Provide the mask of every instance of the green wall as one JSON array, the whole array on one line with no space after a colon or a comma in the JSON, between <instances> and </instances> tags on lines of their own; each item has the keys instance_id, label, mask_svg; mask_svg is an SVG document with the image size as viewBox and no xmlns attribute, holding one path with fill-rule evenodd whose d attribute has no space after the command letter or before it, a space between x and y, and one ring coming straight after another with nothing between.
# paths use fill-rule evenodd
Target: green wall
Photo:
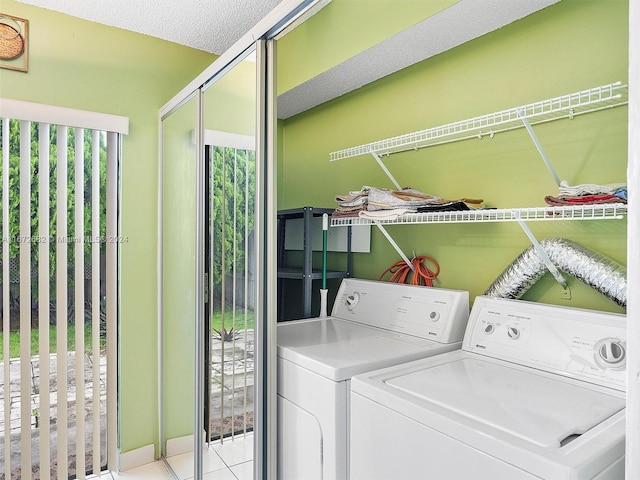
<instances>
[{"instance_id":1,"label":"green wall","mask_svg":"<svg viewBox=\"0 0 640 480\"><path fill-rule=\"evenodd\" d=\"M365 156L329 163L329 152L621 80L626 83L628 64L628 1L599 0L565 0L535 14L301 114L281 122L282 155L279 161L278 208L292 208L304 205L335 207L334 195L360 189L364 185L393 188L372 157ZM544 195L557 195L557 188L524 128L480 140L475 139L393 155L384 161L401 184L447 198L483 198L488 206L501 208L544 206ZM517 223L474 224L391 226L387 229L405 252L435 257L442 269L436 286L469 290L472 298L483 293L504 268L531 244ZM626 180L627 148L627 106L534 127L560 177L573 184L622 182ZM569 222L533 222L529 225L538 239L563 236L622 263L626 264L626 221ZM577 307L622 311L615 303L569 276L572 300L562 299L562 289L548 274L525 295L525 299ZM354 255L354 277L376 278L399 257L379 231L372 229L371 253ZM323 22L314 28L331 32L331 16L314 16L310 21ZM288 58L280 49L280 64L287 64Z\"/></svg>"},{"instance_id":2,"label":"green wall","mask_svg":"<svg viewBox=\"0 0 640 480\"><path fill-rule=\"evenodd\" d=\"M121 246L121 289L119 405L120 413L120 449L124 452L158 441L157 348L157 282L156 259L157 253L158 109L215 59L213 55L149 37L81 20L10 0L2 0L2 12L30 20L29 73L0 70L0 96L8 98L126 116L130 118L130 134L123 139L122 175L121 231L129 240Z\"/></svg>"}]
</instances>

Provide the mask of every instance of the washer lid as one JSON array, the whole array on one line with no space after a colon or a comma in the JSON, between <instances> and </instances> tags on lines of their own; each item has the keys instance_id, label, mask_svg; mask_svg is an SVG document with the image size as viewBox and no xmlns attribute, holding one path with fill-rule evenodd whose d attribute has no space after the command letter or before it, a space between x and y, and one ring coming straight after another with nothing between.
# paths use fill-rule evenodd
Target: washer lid
<instances>
[{"instance_id":1,"label":"washer lid","mask_svg":"<svg viewBox=\"0 0 640 480\"><path fill-rule=\"evenodd\" d=\"M278 356L334 381L340 381L349 379L356 374L413 360L460 348L461 342L445 344L331 317L282 323L277 326L278 344Z\"/></svg>"},{"instance_id":2,"label":"washer lid","mask_svg":"<svg viewBox=\"0 0 640 480\"><path fill-rule=\"evenodd\" d=\"M479 358L466 357L454 361L419 370L389 379L384 383L426 402L431 403L461 416L546 448L559 448L564 440L583 433L626 407L624 399L565 380L561 377L503 363L489 362Z\"/></svg>"}]
</instances>

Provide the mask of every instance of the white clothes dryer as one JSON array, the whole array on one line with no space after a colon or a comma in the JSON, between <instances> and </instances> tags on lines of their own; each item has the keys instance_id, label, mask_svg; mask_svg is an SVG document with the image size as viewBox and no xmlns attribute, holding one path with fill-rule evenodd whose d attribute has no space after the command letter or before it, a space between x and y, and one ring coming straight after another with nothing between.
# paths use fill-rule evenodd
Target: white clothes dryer
<instances>
[{"instance_id":1,"label":"white clothes dryer","mask_svg":"<svg viewBox=\"0 0 640 480\"><path fill-rule=\"evenodd\" d=\"M551 480L624 479L626 320L624 315L481 296L475 299L461 350L356 376L351 380L351 480L391 479L488 480L546 479Z\"/></svg>"},{"instance_id":2,"label":"white clothes dryer","mask_svg":"<svg viewBox=\"0 0 640 480\"><path fill-rule=\"evenodd\" d=\"M349 387L351 377L356 374L445 352L460 348L469 314L469 292L348 278L342 281L330 317L298 320L279 324L277 328L278 358L278 478L284 480L346 479L348 475Z\"/></svg>"}]
</instances>

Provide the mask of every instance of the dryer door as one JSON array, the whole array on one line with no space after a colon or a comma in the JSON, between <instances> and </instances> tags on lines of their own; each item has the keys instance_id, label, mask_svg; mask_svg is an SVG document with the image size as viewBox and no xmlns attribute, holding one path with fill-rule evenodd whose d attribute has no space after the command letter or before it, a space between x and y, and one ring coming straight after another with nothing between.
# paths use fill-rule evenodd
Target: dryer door
<instances>
[{"instance_id":1,"label":"dryer door","mask_svg":"<svg viewBox=\"0 0 640 480\"><path fill-rule=\"evenodd\" d=\"M299 479L322 480L322 432L317 420L313 415L286 399L278 395L278 480L292 480ZM305 432L302 437L299 432Z\"/></svg>"}]
</instances>

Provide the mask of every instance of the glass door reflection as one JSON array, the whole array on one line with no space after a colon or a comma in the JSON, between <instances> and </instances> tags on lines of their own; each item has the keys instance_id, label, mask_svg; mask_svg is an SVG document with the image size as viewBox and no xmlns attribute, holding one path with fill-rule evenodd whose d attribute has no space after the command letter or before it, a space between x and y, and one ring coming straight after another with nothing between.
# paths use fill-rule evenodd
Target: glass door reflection
<instances>
[{"instance_id":1,"label":"glass door reflection","mask_svg":"<svg viewBox=\"0 0 640 480\"><path fill-rule=\"evenodd\" d=\"M257 74L254 51L250 51L222 77L203 89L204 142L205 146L205 195L207 206L205 213L205 278L209 281L205 298L205 361L205 430L207 439L224 441L253 431L254 394L254 320L256 291L255 276L255 147Z\"/></svg>"}]
</instances>

